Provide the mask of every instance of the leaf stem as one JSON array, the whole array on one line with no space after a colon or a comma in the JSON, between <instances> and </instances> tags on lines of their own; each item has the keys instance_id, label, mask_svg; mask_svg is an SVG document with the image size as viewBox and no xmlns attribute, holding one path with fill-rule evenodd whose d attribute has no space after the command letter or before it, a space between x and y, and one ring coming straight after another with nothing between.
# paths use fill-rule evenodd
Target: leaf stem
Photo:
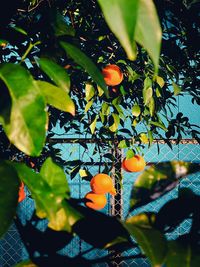
<instances>
[{"instance_id":1,"label":"leaf stem","mask_svg":"<svg viewBox=\"0 0 200 267\"><path fill-rule=\"evenodd\" d=\"M27 56L30 52L34 46L41 44L41 41L38 41L34 43L30 42L28 47L24 54L21 58L20 64L21 63L25 60Z\"/></svg>"}]
</instances>

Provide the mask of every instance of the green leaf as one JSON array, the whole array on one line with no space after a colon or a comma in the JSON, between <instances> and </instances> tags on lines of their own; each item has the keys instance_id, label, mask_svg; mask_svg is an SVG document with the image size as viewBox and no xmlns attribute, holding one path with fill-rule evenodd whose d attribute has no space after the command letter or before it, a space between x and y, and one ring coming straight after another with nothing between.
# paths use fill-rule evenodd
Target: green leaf
<instances>
[{"instance_id":1,"label":"green leaf","mask_svg":"<svg viewBox=\"0 0 200 267\"><path fill-rule=\"evenodd\" d=\"M93 134L95 130L98 117L97 114L95 118L93 121L90 125L90 129L92 134Z\"/></svg>"},{"instance_id":2,"label":"green leaf","mask_svg":"<svg viewBox=\"0 0 200 267\"><path fill-rule=\"evenodd\" d=\"M55 194L62 195L63 195L63 199L65 197L69 197L70 193L70 189L69 188L64 170L55 163L53 161L51 158L47 158L43 164L41 168L41 169L40 173L42 177L48 184L51 187Z\"/></svg>"},{"instance_id":3,"label":"green leaf","mask_svg":"<svg viewBox=\"0 0 200 267\"><path fill-rule=\"evenodd\" d=\"M149 88L144 88L143 91L143 95L144 105L148 106L148 104L149 104L151 100L153 95L153 91L151 87L147 87Z\"/></svg>"},{"instance_id":4,"label":"green leaf","mask_svg":"<svg viewBox=\"0 0 200 267\"><path fill-rule=\"evenodd\" d=\"M174 91L174 95L177 96L179 93L180 95L181 89L178 85L173 82L172 83Z\"/></svg>"},{"instance_id":5,"label":"green leaf","mask_svg":"<svg viewBox=\"0 0 200 267\"><path fill-rule=\"evenodd\" d=\"M85 96L86 101L92 100L90 99L95 95L95 91L94 87L90 84L86 84L85 88L85 92L86 98Z\"/></svg>"},{"instance_id":6,"label":"green leaf","mask_svg":"<svg viewBox=\"0 0 200 267\"><path fill-rule=\"evenodd\" d=\"M46 73L46 74L55 84L66 92L69 93L70 89L70 79L65 69L56 63L51 60L47 58L41 58L37 60L41 69Z\"/></svg>"},{"instance_id":7,"label":"green leaf","mask_svg":"<svg viewBox=\"0 0 200 267\"><path fill-rule=\"evenodd\" d=\"M128 144L126 140L121 140L119 143L118 147L121 149L129 147L128 146Z\"/></svg>"},{"instance_id":8,"label":"green leaf","mask_svg":"<svg viewBox=\"0 0 200 267\"><path fill-rule=\"evenodd\" d=\"M134 44L134 35L136 23L137 22L138 4L139 0L108 0L106 1L102 0L98 0L99 3L104 15L106 21L111 30L119 40L127 55L130 60L135 60L136 58L136 54Z\"/></svg>"},{"instance_id":9,"label":"green leaf","mask_svg":"<svg viewBox=\"0 0 200 267\"><path fill-rule=\"evenodd\" d=\"M148 135L149 143L150 147L153 142L153 135L152 131L148 130Z\"/></svg>"},{"instance_id":10,"label":"green leaf","mask_svg":"<svg viewBox=\"0 0 200 267\"><path fill-rule=\"evenodd\" d=\"M105 102L103 102L101 110L102 110L103 115L104 115L108 116L110 113L110 106Z\"/></svg>"},{"instance_id":11,"label":"green leaf","mask_svg":"<svg viewBox=\"0 0 200 267\"><path fill-rule=\"evenodd\" d=\"M85 107L85 112L89 112L88 111L91 107L93 104L94 100L91 100L90 102L89 100Z\"/></svg>"},{"instance_id":12,"label":"green leaf","mask_svg":"<svg viewBox=\"0 0 200 267\"><path fill-rule=\"evenodd\" d=\"M166 242L164 237L158 230L151 228L146 222L144 226L142 221L141 220L142 217L139 214L128 219L127 220L124 224L125 227L133 238L135 238L136 242L137 242L144 253L148 258L151 262L151 266L157 267L161 267L164 262L167 250Z\"/></svg>"},{"instance_id":13,"label":"green leaf","mask_svg":"<svg viewBox=\"0 0 200 267\"><path fill-rule=\"evenodd\" d=\"M10 166L5 162L1 162L0 165L0 219L0 238L7 231L12 221L15 214L18 201L19 181L18 176L15 170L15 169Z\"/></svg>"},{"instance_id":14,"label":"green leaf","mask_svg":"<svg viewBox=\"0 0 200 267\"><path fill-rule=\"evenodd\" d=\"M128 159L132 158L135 154L135 152L131 149L129 149L126 153L126 159Z\"/></svg>"},{"instance_id":15,"label":"green leaf","mask_svg":"<svg viewBox=\"0 0 200 267\"><path fill-rule=\"evenodd\" d=\"M155 109L155 102L153 97L152 97L149 102L148 106L151 118L153 115L154 117Z\"/></svg>"},{"instance_id":16,"label":"green leaf","mask_svg":"<svg viewBox=\"0 0 200 267\"><path fill-rule=\"evenodd\" d=\"M167 129L163 123L151 121L148 123L151 125L153 125L162 129L165 131L167 131Z\"/></svg>"},{"instance_id":17,"label":"green leaf","mask_svg":"<svg viewBox=\"0 0 200 267\"><path fill-rule=\"evenodd\" d=\"M146 49L150 56L154 64L155 68L155 72L157 72L159 64L160 49L161 47L162 32L155 6L152 0L140 0L139 3L138 10L138 14L135 32L135 40L142 46Z\"/></svg>"},{"instance_id":18,"label":"green leaf","mask_svg":"<svg viewBox=\"0 0 200 267\"><path fill-rule=\"evenodd\" d=\"M179 266L184 267L199 267L200 259L200 254L199 256L200 250L199 252L196 248L192 248L191 245L186 243L187 244L180 242L182 241L169 241L168 244L169 249L168 252L166 262L166 267L175 267Z\"/></svg>"},{"instance_id":19,"label":"green leaf","mask_svg":"<svg viewBox=\"0 0 200 267\"><path fill-rule=\"evenodd\" d=\"M132 109L132 115L136 117L138 117L140 115L141 111L140 106L136 104L135 104Z\"/></svg>"},{"instance_id":20,"label":"green leaf","mask_svg":"<svg viewBox=\"0 0 200 267\"><path fill-rule=\"evenodd\" d=\"M15 267L38 267L38 265L36 265L30 260L26 260L22 262L21 262L14 266Z\"/></svg>"},{"instance_id":21,"label":"green leaf","mask_svg":"<svg viewBox=\"0 0 200 267\"><path fill-rule=\"evenodd\" d=\"M12 102L10 114L3 114L1 119L5 131L11 143L12 143L19 149L25 153L31 156L39 156L41 152L45 142L46 134L46 129L48 121L47 112L45 109L45 102L44 98L39 89L36 83L32 77L26 69L19 65L14 64L10 63L6 63L0 67L0 77L8 88Z\"/></svg>"},{"instance_id":22,"label":"green leaf","mask_svg":"<svg viewBox=\"0 0 200 267\"><path fill-rule=\"evenodd\" d=\"M21 27L15 26L10 26L11 28L20 33L24 35L27 35L27 32L23 29Z\"/></svg>"},{"instance_id":23,"label":"green leaf","mask_svg":"<svg viewBox=\"0 0 200 267\"><path fill-rule=\"evenodd\" d=\"M118 114L112 113L113 120L114 120L113 124L109 127L110 131L114 132L117 131L120 121L119 115Z\"/></svg>"},{"instance_id":24,"label":"green leaf","mask_svg":"<svg viewBox=\"0 0 200 267\"><path fill-rule=\"evenodd\" d=\"M49 183L49 174L45 174L48 178L42 176L41 174L33 172L34 171L26 166L27 165L16 163L9 163L14 167L18 174L21 180L27 185L36 204L36 213L39 218L47 218L49 221L49 227L57 231L62 230L66 231L71 232L71 226L78 220L83 217L78 212L66 202L65 198L65 194L63 194L64 188L55 188L56 184L64 184L56 179L51 180L49 185L46 180L47 179ZM58 172L60 178L60 169ZM65 190L68 191L68 189Z\"/></svg>"},{"instance_id":25,"label":"green leaf","mask_svg":"<svg viewBox=\"0 0 200 267\"><path fill-rule=\"evenodd\" d=\"M93 63L91 59L84 54L80 49L73 45L69 43L64 42L60 42L61 45L67 54L69 56L78 64L84 69L85 69L92 78L100 87L104 92L107 97L108 97L108 90L106 85L102 74L95 64Z\"/></svg>"},{"instance_id":26,"label":"green leaf","mask_svg":"<svg viewBox=\"0 0 200 267\"><path fill-rule=\"evenodd\" d=\"M65 112L69 112L70 114L74 116L75 114L75 105L73 101L67 93L62 89L56 86L44 81L37 81L37 84L41 92L45 98L47 103L60 110Z\"/></svg>"},{"instance_id":27,"label":"green leaf","mask_svg":"<svg viewBox=\"0 0 200 267\"><path fill-rule=\"evenodd\" d=\"M200 165L197 163L193 163L181 161L173 161L169 162L164 162L153 165L147 169L137 177L132 189L130 203L130 211L134 208L145 204L154 200L171 190L176 186L180 179L190 174L200 171Z\"/></svg>"}]
</instances>

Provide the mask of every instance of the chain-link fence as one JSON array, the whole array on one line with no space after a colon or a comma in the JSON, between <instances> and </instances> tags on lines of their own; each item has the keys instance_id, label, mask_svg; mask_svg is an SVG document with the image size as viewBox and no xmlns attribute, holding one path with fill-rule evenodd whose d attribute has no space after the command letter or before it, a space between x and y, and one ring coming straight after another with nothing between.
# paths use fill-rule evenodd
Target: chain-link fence
<instances>
[{"instance_id":1,"label":"chain-link fence","mask_svg":"<svg viewBox=\"0 0 200 267\"><path fill-rule=\"evenodd\" d=\"M147 163L154 163L173 160L180 160L196 162L200 162L200 148L197 143L191 140L183 140L180 144L176 145L172 143L173 150L166 144L160 142L159 147L159 154L156 142L149 148L144 148L144 153ZM55 146L61 150L61 157L66 162L76 160L81 160L84 166L86 166L92 175L102 172L104 167L101 160L102 155L97 153L93 156L91 161L91 156L95 148L94 143L88 143L87 149L80 145L80 140L69 144L66 139L65 142L55 143ZM117 182L115 185L118 193L116 198L108 196L108 203L102 212L108 215L114 215L123 218L127 216L129 205L129 200L132 186L138 174L128 173L122 170L122 185ZM14 225L12 225L4 237L0 241L0 267L9 267L22 260L28 258L27 252L21 241L20 236ZM176 197L180 187L190 187L196 194L200 194L200 176L196 174L183 179L175 189L166 194L161 198L149 204L142 208L137 210L137 212L146 211L157 212L163 205L167 201ZM77 237L74 237L71 241L60 253L72 257L84 252L88 251L84 257L96 259L109 253L109 251L104 251L96 249L89 251L91 246ZM83 198L86 193L90 191L90 185L88 181L83 180L78 172L72 180L68 174L67 176L72 198ZM138 254L138 248L132 248L121 255L131 259L124 261L120 261L120 258L113 259L112 266L136 266L145 267L150 265L146 259L135 259L130 257ZM25 198L27 199L18 205L18 213L23 221L30 218L34 209L33 200L30 198ZM113 153L115 160L114 164L108 159L107 164L113 164L111 173L113 177L121 166L121 161L126 151L113 149L113 151L105 151L102 153ZM176 239L179 235L187 232L190 228L191 220L186 220L173 232L166 236L170 239ZM108 266L108 264L97 264L93 266ZM68 168L63 164L64 169ZM132 215L136 213L133 210Z\"/></svg>"}]
</instances>

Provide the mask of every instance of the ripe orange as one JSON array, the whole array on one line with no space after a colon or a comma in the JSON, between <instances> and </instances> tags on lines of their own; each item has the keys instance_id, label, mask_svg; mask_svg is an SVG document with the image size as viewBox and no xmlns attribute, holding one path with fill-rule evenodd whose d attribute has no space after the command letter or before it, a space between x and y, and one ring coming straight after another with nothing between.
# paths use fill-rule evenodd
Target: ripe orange
<instances>
[{"instance_id":1,"label":"ripe orange","mask_svg":"<svg viewBox=\"0 0 200 267\"><path fill-rule=\"evenodd\" d=\"M109 193L113 195L116 195L116 191L114 187L113 182L110 176L106 175L108 174L100 173L102 174L98 174L91 179L90 184L92 191L97 194L104 194Z\"/></svg>"},{"instance_id":2,"label":"ripe orange","mask_svg":"<svg viewBox=\"0 0 200 267\"><path fill-rule=\"evenodd\" d=\"M103 209L106 205L107 203L107 199L105 195L103 194L95 194L94 192L90 192L86 194L85 197L86 200L90 200L88 201L86 201L85 204L87 207L97 210Z\"/></svg>"},{"instance_id":3,"label":"ripe orange","mask_svg":"<svg viewBox=\"0 0 200 267\"><path fill-rule=\"evenodd\" d=\"M26 197L26 196L24 188L24 184L22 181L21 184L19 188L18 199L18 203L23 201Z\"/></svg>"},{"instance_id":4,"label":"ripe orange","mask_svg":"<svg viewBox=\"0 0 200 267\"><path fill-rule=\"evenodd\" d=\"M123 74L121 70L117 65L111 64L109 65L108 65L102 69L102 73L104 77L105 83L109 86L114 86L118 85L122 82L123 78Z\"/></svg>"},{"instance_id":5,"label":"ripe orange","mask_svg":"<svg viewBox=\"0 0 200 267\"><path fill-rule=\"evenodd\" d=\"M125 171L130 172L139 172L143 170L144 170L144 169L146 165L146 163L144 159L141 155L136 155L131 158L129 159L124 159L122 163L122 167Z\"/></svg>"}]
</instances>

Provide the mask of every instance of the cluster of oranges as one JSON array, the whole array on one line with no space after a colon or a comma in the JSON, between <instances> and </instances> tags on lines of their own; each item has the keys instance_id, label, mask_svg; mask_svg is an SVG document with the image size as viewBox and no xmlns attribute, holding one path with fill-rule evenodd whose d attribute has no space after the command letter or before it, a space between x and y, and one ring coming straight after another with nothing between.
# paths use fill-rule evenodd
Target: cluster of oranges
<instances>
[{"instance_id":1,"label":"cluster of oranges","mask_svg":"<svg viewBox=\"0 0 200 267\"><path fill-rule=\"evenodd\" d=\"M116 195L116 191L113 184L111 177L106 174L102 173L96 175L91 179L90 183L91 191L89 192L85 195L85 205L90 208L97 210L103 209L106 205L107 203L107 199L105 194L109 193L113 195ZM139 155L134 155L134 156L128 159L125 158L122 163L122 167L125 171L130 172L139 172L145 169L146 163L143 157Z\"/></svg>"},{"instance_id":2,"label":"cluster of oranges","mask_svg":"<svg viewBox=\"0 0 200 267\"><path fill-rule=\"evenodd\" d=\"M114 187L113 182L110 176L106 174L102 173L96 175L91 179L90 183L91 191L86 194L85 197L85 205L90 208L97 210L103 209L106 205L107 203L107 199L105 194L109 193L113 195L116 195L116 191Z\"/></svg>"}]
</instances>

